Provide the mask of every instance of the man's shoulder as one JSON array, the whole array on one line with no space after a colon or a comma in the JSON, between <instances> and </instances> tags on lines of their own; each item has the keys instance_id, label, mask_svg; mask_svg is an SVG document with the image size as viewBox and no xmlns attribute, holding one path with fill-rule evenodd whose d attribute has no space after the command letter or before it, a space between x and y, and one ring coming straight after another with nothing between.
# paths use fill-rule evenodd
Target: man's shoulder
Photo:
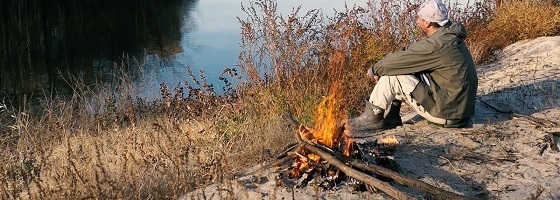
<instances>
[{"instance_id":1,"label":"man's shoulder","mask_svg":"<svg viewBox=\"0 0 560 200\"><path fill-rule=\"evenodd\" d=\"M440 38L432 37L428 37L421 40L419 40L413 43L407 47L407 50L412 51L423 51L436 52L444 47L445 46L444 42L446 42Z\"/></svg>"}]
</instances>

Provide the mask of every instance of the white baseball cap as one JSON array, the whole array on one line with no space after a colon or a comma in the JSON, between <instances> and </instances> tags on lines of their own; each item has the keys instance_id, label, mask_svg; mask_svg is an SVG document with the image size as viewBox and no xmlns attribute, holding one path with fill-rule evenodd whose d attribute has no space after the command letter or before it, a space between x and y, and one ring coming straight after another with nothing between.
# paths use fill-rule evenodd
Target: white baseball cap
<instances>
[{"instance_id":1,"label":"white baseball cap","mask_svg":"<svg viewBox=\"0 0 560 200\"><path fill-rule=\"evenodd\" d=\"M418 16L423 19L429 22L434 22L440 25L440 26L444 26L447 22L449 22L448 16L448 12L446 7L441 0L427 0L422 4L421 4L418 10Z\"/></svg>"}]
</instances>

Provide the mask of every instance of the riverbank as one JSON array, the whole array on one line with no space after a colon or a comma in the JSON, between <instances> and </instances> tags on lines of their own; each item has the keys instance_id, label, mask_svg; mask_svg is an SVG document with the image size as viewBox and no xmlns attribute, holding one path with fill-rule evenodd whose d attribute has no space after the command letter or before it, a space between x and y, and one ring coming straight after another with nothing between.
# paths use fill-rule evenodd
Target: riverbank
<instances>
[{"instance_id":1,"label":"riverbank","mask_svg":"<svg viewBox=\"0 0 560 200\"><path fill-rule=\"evenodd\" d=\"M415 14L402 11L408 6L404 3L385 7L376 1L366 8L352 8L332 19L326 19L313 12L300 12L281 17L274 9L274 1L259 1L251 5L254 9L247 9L247 17L240 19L242 30L242 50L238 71L226 70L235 79L235 73L244 73L248 79L222 96L217 96L203 78L191 77L197 84L175 89L162 85L160 99L149 101L133 98L125 80L117 93L108 92L101 87L89 87L76 80L75 95L68 97L49 97L40 101L41 110L36 112L5 107L0 108L0 142L2 146L0 172L0 195L5 199L19 198L111 198L174 199L205 185L223 182L227 175L270 159L293 139L288 137L294 130L282 116L289 114L304 124L313 125L313 110L327 93L331 84L340 83L342 96L339 100L346 106L340 109L347 116L352 116L360 111L363 98L369 95L372 83L364 75L365 63L406 45L421 36L413 29ZM520 40L560 34L559 6L551 2L531 1L506 3L496 10L492 6L491 0L486 7L474 7L468 12L452 11L453 17L465 24L470 34L467 43L478 63L491 62L490 58L501 59L495 51ZM510 65L479 65L482 97L493 97L493 89L509 91L503 88L517 87L504 80L505 77L524 78L528 73L523 66L535 66L546 75L550 67L543 65L518 65L512 61ZM501 140L509 138L530 138L534 135L514 135L522 130L537 129L531 125L523 126L521 121L510 120L496 125L485 125L464 131L474 148L505 153L490 143L473 144L479 140ZM420 123L393 130L421 152L431 150L440 155L440 149L425 145L443 145L448 143L446 130L418 128L428 125ZM416 157L407 154L416 152L404 146L398 159L423 158L419 153ZM539 110L528 114L543 113L552 117L556 111ZM535 86L527 92L539 87L545 92L551 91L546 87ZM438 133L433 137L426 137L425 132ZM507 133L503 131L516 125L521 125ZM519 24L532 24L530 30ZM477 152L482 156L492 155L488 152ZM493 190L488 184L481 190ZM507 76L498 76L501 69ZM444 167L452 166L441 161ZM484 13L483 17L472 13ZM429 138L441 138L435 142ZM459 171L462 178L468 176ZM544 131L534 136L539 138ZM449 176L458 176L451 171ZM262 62L261 58L271 62Z\"/></svg>"},{"instance_id":2,"label":"riverbank","mask_svg":"<svg viewBox=\"0 0 560 200\"><path fill-rule=\"evenodd\" d=\"M560 61L555 55L560 55L560 35L521 41L507 47L497 53L496 61L478 66L477 71L481 76L473 128L448 129L430 125L424 120L412 121L395 129L384 131L375 137L361 139L357 142L367 151L379 137L395 136L400 142L393 155L395 164L403 175L421 180L433 186L464 195L481 199L525 199L554 200L560 198L560 151L555 150L560 144L550 144L550 138L555 137L560 141L560 95L557 91L560 87ZM233 181L213 185L188 194L184 199L197 199L204 194L212 199L219 199L220 195L243 199L318 199L392 199L384 193L356 192L351 185L341 185L334 191L316 190L314 186L299 188L285 188L282 181L276 178L279 174L272 168ZM431 199L427 195L410 188L400 186L390 181L392 185L420 199ZM230 192L224 192L219 188L228 188Z\"/></svg>"}]
</instances>

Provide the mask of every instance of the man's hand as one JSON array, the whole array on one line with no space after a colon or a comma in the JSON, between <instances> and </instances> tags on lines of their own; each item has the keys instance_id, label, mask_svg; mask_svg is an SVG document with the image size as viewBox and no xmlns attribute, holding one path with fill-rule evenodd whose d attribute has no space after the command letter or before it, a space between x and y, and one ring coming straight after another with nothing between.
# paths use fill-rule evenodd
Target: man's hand
<instances>
[{"instance_id":1,"label":"man's hand","mask_svg":"<svg viewBox=\"0 0 560 200\"><path fill-rule=\"evenodd\" d=\"M367 76L370 77L374 77L375 75L373 71L373 67L370 67L367 71Z\"/></svg>"},{"instance_id":2,"label":"man's hand","mask_svg":"<svg viewBox=\"0 0 560 200\"><path fill-rule=\"evenodd\" d=\"M373 67L370 67L367 72L367 76L371 78L373 78L373 79L376 84L379 79L379 77L375 75L373 71Z\"/></svg>"}]
</instances>

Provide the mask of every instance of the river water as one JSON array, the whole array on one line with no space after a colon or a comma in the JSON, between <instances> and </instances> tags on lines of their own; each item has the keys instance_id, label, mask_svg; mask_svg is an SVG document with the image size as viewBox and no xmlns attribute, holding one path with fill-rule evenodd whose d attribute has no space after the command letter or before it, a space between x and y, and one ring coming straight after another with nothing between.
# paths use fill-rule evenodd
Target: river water
<instances>
[{"instance_id":1,"label":"river water","mask_svg":"<svg viewBox=\"0 0 560 200\"><path fill-rule=\"evenodd\" d=\"M235 17L245 18L245 14L241 11L241 4L248 5L248 0L168 0L164 1L142 0L84 0L80 1L70 0L46 1L24 0L6 0L1 3L0 12L5 14L0 19L0 95L10 95L49 90L54 91L61 88L67 88L68 77L79 76L87 82L110 81L120 77L107 78L106 74L114 74L114 68L108 67L119 61L124 57L133 58L145 63L141 69L124 69L139 72L132 78L136 93L141 97L152 98L158 96L160 83L164 82L172 88L189 79L186 74L187 65L196 76L203 71L208 81L220 92L222 84L218 77L225 67L235 67L240 50L240 25ZM303 6L302 13L311 9L320 9L326 15L333 14L335 9L342 10L345 6L364 5L368 0L280 0L277 8L285 16L295 7Z\"/></svg>"},{"instance_id":2,"label":"river water","mask_svg":"<svg viewBox=\"0 0 560 200\"><path fill-rule=\"evenodd\" d=\"M200 70L203 70L209 81L219 92L223 84L218 80L221 73L225 67L235 67L240 51L240 25L236 17L244 18L245 16L241 9L241 5L247 6L249 1L221 0L202 0L197 2L186 12L182 35L181 44L182 52L177 54L163 67L145 74L145 78L143 82L139 82L139 88L145 88L142 95L149 97L157 95L158 90L153 88L159 88L159 83L164 82L171 86L176 86L186 79L186 70L185 66L189 66L192 72L197 75ZM357 4L361 5L365 4L366 0L355 0L346 2L342 0L307 0L303 1L299 0L283 0L278 2L278 10L284 15L289 14L294 7L302 6L302 11L313 9L321 9L323 13L328 14L334 13L334 9L343 10L346 4L350 6Z\"/></svg>"}]
</instances>

